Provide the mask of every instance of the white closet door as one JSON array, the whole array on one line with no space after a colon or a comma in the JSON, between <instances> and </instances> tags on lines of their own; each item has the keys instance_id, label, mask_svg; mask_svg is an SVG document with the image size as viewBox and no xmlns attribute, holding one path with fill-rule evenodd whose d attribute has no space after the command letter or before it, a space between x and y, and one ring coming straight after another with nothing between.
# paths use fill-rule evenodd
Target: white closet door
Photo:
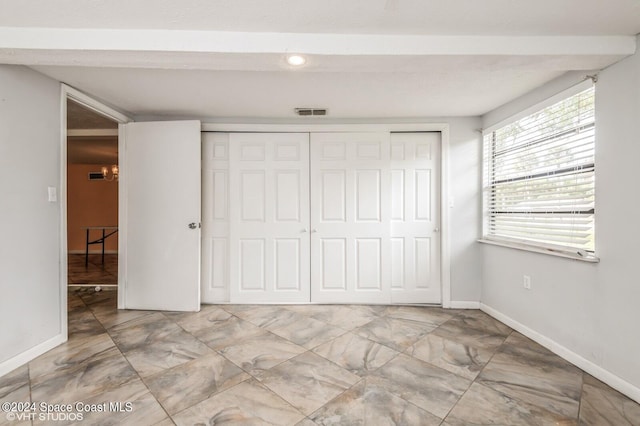
<instances>
[{"instance_id":1,"label":"white closet door","mask_svg":"<svg viewBox=\"0 0 640 426\"><path fill-rule=\"evenodd\" d=\"M389 190L390 148L389 133L385 132L355 133L311 133L311 229L311 301L325 303L390 303L390 194Z\"/></svg>"},{"instance_id":2,"label":"white closet door","mask_svg":"<svg viewBox=\"0 0 640 426\"><path fill-rule=\"evenodd\" d=\"M437 132L424 132L420 133L391 133L391 241L392 265L391 282L393 303L441 303L441 284L440 271L441 241L439 229L440 223L440 158L441 134Z\"/></svg>"},{"instance_id":3,"label":"white closet door","mask_svg":"<svg viewBox=\"0 0 640 426\"><path fill-rule=\"evenodd\" d=\"M220 303L229 301L229 225L230 219L229 196L229 133L222 133L207 132L202 134L202 256L202 303Z\"/></svg>"},{"instance_id":4,"label":"white closet door","mask_svg":"<svg viewBox=\"0 0 640 426\"><path fill-rule=\"evenodd\" d=\"M230 297L231 303L271 303L310 302L309 267L309 135L305 133L232 133L229 140L230 158Z\"/></svg>"}]
</instances>

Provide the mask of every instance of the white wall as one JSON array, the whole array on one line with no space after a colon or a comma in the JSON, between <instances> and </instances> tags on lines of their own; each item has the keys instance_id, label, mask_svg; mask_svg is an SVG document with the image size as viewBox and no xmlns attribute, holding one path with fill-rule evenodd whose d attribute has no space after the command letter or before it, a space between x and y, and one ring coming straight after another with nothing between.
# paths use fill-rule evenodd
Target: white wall
<instances>
[{"instance_id":1,"label":"white wall","mask_svg":"<svg viewBox=\"0 0 640 426\"><path fill-rule=\"evenodd\" d=\"M449 118L444 120L450 124L450 195L453 199L454 205L451 209L451 221L450 225L451 235L450 249L451 257L451 302L480 302L482 270L481 248L476 241L481 235L482 218L481 213L481 178L482 152L480 128L480 118ZM454 303L452 307L466 307L463 305L458 305Z\"/></svg>"},{"instance_id":2,"label":"white wall","mask_svg":"<svg viewBox=\"0 0 640 426\"><path fill-rule=\"evenodd\" d=\"M60 237L60 217L59 204L47 202L47 186L59 188L60 170L60 83L24 67L0 65L0 295L0 375L27 361L29 356L34 356L61 342L61 298L59 281ZM26 355L16 357L26 351Z\"/></svg>"},{"instance_id":3,"label":"white wall","mask_svg":"<svg viewBox=\"0 0 640 426\"><path fill-rule=\"evenodd\" d=\"M488 310L518 324L569 357L574 363L640 402L640 280L637 275L640 234L640 193L637 187L640 152L640 52L600 72L596 90L596 253L601 259L599 265L487 245L482 246L483 279L481 301ZM567 87L570 83L579 81L577 73L563 77L483 117L483 126L487 127ZM532 290L523 290L523 273L531 276Z\"/></svg>"}]
</instances>

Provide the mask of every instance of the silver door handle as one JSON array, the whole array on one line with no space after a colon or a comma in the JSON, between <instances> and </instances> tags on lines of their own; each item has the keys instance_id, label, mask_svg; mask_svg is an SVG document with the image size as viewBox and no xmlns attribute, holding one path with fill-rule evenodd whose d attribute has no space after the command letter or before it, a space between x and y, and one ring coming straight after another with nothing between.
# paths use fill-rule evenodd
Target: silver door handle
<instances>
[{"instance_id":1,"label":"silver door handle","mask_svg":"<svg viewBox=\"0 0 640 426\"><path fill-rule=\"evenodd\" d=\"M313 230L310 232L315 233L317 232L317 229L311 229Z\"/></svg>"},{"instance_id":2,"label":"silver door handle","mask_svg":"<svg viewBox=\"0 0 640 426\"><path fill-rule=\"evenodd\" d=\"M309 231L305 228L301 230L301 233L305 233Z\"/></svg>"},{"instance_id":3,"label":"silver door handle","mask_svg":"<svg viewBox=\"0 0 640 426\"><path fill-rule=\"evenodd\" d=\"M199 224L195 223L196 222L192 222L188 224L188 228L191 229L195 229L199 227Z\"/></svg>"},{"instance_id":4,"label":"silver door handle","mask_svg":"<svg viewBox=\"0 0 640 426\"><path fill-rule=\"evenodd\" d=\"M434 227L434 232L436 233L440 232L440 228L436 227L435 229Z\"/></svg>"}]
</instances>

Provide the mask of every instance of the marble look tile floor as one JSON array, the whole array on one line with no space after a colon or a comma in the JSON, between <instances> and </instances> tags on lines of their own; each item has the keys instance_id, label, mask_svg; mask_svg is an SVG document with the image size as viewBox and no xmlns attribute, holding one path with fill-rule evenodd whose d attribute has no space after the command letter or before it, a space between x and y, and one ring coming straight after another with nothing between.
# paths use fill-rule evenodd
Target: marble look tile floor
<instances>
[{"instance_id":1,"label":"marble look tile floor","mask_svg":"<svg viewBox=\"0 0 640 426\"><path fill-rule=\"evenodd\" d=\"M0 401L71 404L131 403L130 409L102 412L84 412L82 424L93 425L329 425L473 425L492 424L515 425L640 425L640 405L482 312L408 306L314 305L253 306L237 305L204 305L199 313L117 311L115 291L98 292L86 288L69 291L69 341L0 378ZM1 414L0 424L53 424L37 416L22 422ZM71 421L55 421L56 425L75 423Z\"/></svg>"}]
</instances>

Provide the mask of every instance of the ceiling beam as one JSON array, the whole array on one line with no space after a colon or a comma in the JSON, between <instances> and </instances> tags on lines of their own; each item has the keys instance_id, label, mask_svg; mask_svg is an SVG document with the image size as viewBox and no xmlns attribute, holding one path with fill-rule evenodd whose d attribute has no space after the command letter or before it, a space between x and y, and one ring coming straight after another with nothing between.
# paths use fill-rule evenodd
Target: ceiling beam
<instances>
[{"instance_id":1,"label":"ceiling beam","mask_svg":"<svg viewBox=\"0 0 640 426\"><path fill-rule=\"evenodd\" d=\"M60 51L115 53L169 52L176 53L271 53L284 54L292 52L314 55L375 55L390 56L407 55L411 56L434 55L601 55L625 56L633 54L636 49L636 38L632 36L452 36L404 35L326 34L230 32L210 31L79 29L60 29L0 27L0 61L25 51L33 54Z\"/></svg>"}]
</instances>

